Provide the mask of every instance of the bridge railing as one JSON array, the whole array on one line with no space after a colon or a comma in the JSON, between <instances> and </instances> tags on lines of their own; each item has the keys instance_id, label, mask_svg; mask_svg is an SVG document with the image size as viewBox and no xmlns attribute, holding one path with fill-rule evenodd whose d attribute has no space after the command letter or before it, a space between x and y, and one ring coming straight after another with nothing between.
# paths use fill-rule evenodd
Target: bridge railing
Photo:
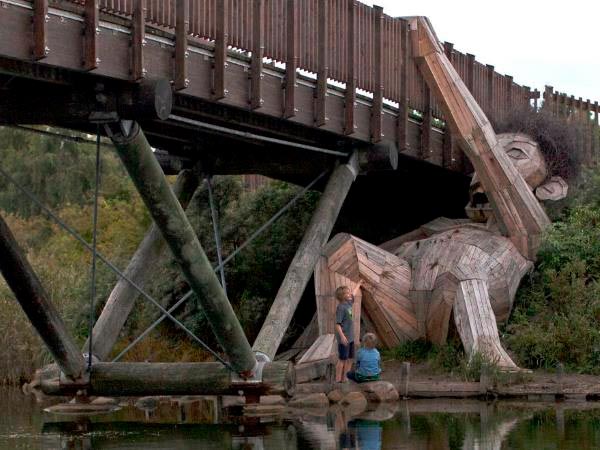
<instances>
[{"instance_id":1,"label":"bridge railing","mask_svg":"<svg viewBox=\"0 0 600 450\"><path fill-rule=\"evenodd\" d=\"M217 24L225 23L228 46L251 52L257 35L253 30L260 26L264 31L261 38L265 57L283 63L296 65L298 69L319 74L326 74L328 79L343 83L355 82L356 87L396 103L407 101L408 107L423 112L430 111L432 116L443 119L443 113L429 92L413 58L411 46L402 41L407 38L405 21L385 15L382 8L368 6L353 0L144 0L146 23L175 29L178 5L184 5L189 15L189 35L211 41L218 38ZM528 105L540 97L538 91L515 83L512 77L494 71L494 67L476 61L475 56L454 50L452 44L446 43L446 51L456 69L490 118L498 121L516 107ZM127 16L133 13L134 0L98 0L102 11ZM406 70L406 86L402 85L402 69ZM262 14L257 14L256 2L260 2ZM402 68L402 62L408 60L407 67ZM85 0L74 0L81 4Z\"/></svg>"}]
</instances>

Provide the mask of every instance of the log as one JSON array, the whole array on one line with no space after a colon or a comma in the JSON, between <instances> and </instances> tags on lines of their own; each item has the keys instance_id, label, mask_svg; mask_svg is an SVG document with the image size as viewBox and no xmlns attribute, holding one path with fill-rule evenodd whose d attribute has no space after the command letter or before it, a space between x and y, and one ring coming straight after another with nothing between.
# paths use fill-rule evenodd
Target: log
<instances>
[{"instance_id":1,"label":"log","mask_svg":"<svg viewBox=\"0 0 600 450\"><path fill-rule=\"evenodd\" d=\"M309 281L321 251L328 239L343 203L357 174L358 168L356 152L348 163L340 165L333 172L321 197L303 238L293 259L266 319L253 346L253 350L264 354L271 360L273 359L293 316L305 288Z\"/></svg>"},{"instance_id":2,"label":"log","mask_svg":"<svg viewBox=\"0 0 600 450\"><path fill-rule=\"evenodd\" d=\"M203 310L218 341L228 358L234 370L241 374L249 375L255 370L256 359L239 322L190 223L167 181L140 126L135 122L128 123L120 122L107 129L118 153L122 161L173 254L191 288L197 295Z\"/></svg>"},{"instance_id":3,"label":"log","mask_svg":"<svg viewBox=\"0 0 600 450\"><path fill-rule=\"evenodd\" d=\"M52 355L61 370L65 375L73 380L78 379L83 373L85 369L85 362L81 353L74 342L57 310L48 297L41 283L2 217L0 217L0 268L1 272L23 310Z\"/></svg>"},{"instance_id":4,"label":"log","mask_svg":"<svg viewBox=\"0 0 600 450\"><path fill-rule=\"evenodd\" d=\"M139 294L137 290L124 278L120 278L111 293L93 329L92 352L98 359L104 360L109 356L132 309ZM165 249L166 244L157 226L153 224L136 251L124 273L130 279L138 286L143 288L152 270L149 270L149 266L159 259ZM198 177L189 170L183 170L179 175L173 189L183 208L186 207L199 182ZM87 340L83 351L89 349Z\"/></svg>"},{"instance_id":5,"label":"log","mask_svg":"<svg viewBox=\"0 0 600 450\"><path fill-rule=\"evenodd\" d=\"M261 383L242 383L235 381L233 373L220 363L214 362L191 363L95 363L92 367L89 376L89 383L86 387L88 395L101 396L144 396L167 395L238 395L240 391L250 392L261 395L276 395L293 396L295 387L295 372L292 364L286 361L268 363L264 364ZM45 370L41 383L43 392L49 395L72 395L73 390L81 387L61 383L56 377L56 372Z\"/></svg>"}]
</instances>

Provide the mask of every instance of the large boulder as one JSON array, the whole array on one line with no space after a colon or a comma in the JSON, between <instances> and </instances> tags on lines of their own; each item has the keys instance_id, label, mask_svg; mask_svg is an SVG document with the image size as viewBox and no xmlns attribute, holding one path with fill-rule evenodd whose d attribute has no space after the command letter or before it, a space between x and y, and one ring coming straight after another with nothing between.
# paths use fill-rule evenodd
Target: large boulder
<instances>
[{"instance_id":1,"label":"large boulder","mask_svg":"<svg viewBox=\"0 0 600 450\"><path fill-rule=\"evenodd\" d=\"M373 382L363 383L359 385L369 402L377 402L377 403L398 401L399 395L392 383L384 381L375 381Z\"/></svg>"},{"instance_id":2,"label":"large boulder","mask_svg":"<svg viewBox=\"0 0 600 450\"><path fill-rule=\"evenodd\" d=\"M356 391L346 393L339 403L342 406L346 408L344 409L352 415L357 415L364 411L367 407L367 400L365 396L362 392Z\"/></svg>"}]
</instances>

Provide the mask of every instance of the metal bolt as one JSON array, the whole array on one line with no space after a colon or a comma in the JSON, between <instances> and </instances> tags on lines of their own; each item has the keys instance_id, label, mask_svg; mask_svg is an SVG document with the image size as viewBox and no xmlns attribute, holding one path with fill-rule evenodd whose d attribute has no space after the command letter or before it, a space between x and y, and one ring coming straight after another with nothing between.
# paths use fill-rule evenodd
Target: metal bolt
<instances>
[{"instance_id":1,"label":"metal bolt","mask_svg":"<svg viewBox=\"0 0 600 450\"><path fill-rule=\"evenodd\" d=\"M142 72L141 70L142 76L145 76L147 73L147 69L143 68L142 67Z\"/></svg>"},{"instance_id":2,"label":"metal bolt","mask_svg":"<svg viewBox=\"0 0 600 450\"><path fill-rule=\"evenodd\" d=\"M259 102L259 103L261 106L264 105L265 101L261 98Z\"/></svg>"},{"instance_id":3,"label":"metal bolt","mask_svg":"<svg viewBox=\"0 0 600 450\"><path fill-rule=\"evenodd\" d=\"M147 44L147 40L146 39L142 39L142 46L145 46Z\"/></svg>"},{"instance_id":4,"label":"metal bolt","mask_svg":"<svg viewBox=\"0 0 600 450\"><path fill-rule=\"evenodd\" d=\"M46 56L49 55L50 51L49 47L46 46L44 49L44 53Z\"/></svg>"},{"instance_id":5,"label":"metal bolt","mask_svg":"<svg viewBox=\"0 0 600 450\"><path fill-rule=\"evenodd\" d=\"M186 59L187 58L188 58L190 54L189 55L189 51L185 51L184 55Z\"/></svg>"},{"instance_id":6,"label":"metal bolt","mask_svg":"<svg viewBox=\"0 0 600 450\"><path fill-rule=\"evenodd\" d=\"M184 81L184 86L187 87L189 86L190 82L190 81L187 77Z\"/></svg>"},{"instance_id":7,"label":"metal bolt","mask_svg":"<svg viewBox=\"0 0 600 450\"><path fill-rule=\"evenodd\" d=\"M225 96L228 95L229 91L227 89L223 89L225 90L223 91Z\"/></svg>"},{"instance_id":8,"label":"metal bolt","mask_svg":"<svg viewBox=\"0 0 600 450\"><path fill-rule=\"evenodd\" d=\"M100 58L96 58L96 63L97 65L101 63L101 59Z\"/></svg>"},{"instance_id":9,"label":"metal bolt","mask_svg":"<svg viewBox=\"0 0 600 450\"><path fill-rule=\"evenodd\" d=\"M299 112L299 109L298 108L294 108L294 112Z\"/></svg>"},{"instance_id":10,"label":"metal bolt","mask_svg":"<svg viewBox=\"0 0 600 450\"><path fill-rule=\"evenodd\" d=\"M98 27L96 27L95 30L96 35L99 35L100 33L100 28Z\"/></svg>"},{"instance_id":11,"label":"metal bolt","mask_svg":"<svg viewBox=\"0 0 600 450\"><path fill-rule=\"evenodd\" d=\"M49 15L45 15L44 19L46 23L48 23L50 19Z\"/></svg>"}]
</instances>

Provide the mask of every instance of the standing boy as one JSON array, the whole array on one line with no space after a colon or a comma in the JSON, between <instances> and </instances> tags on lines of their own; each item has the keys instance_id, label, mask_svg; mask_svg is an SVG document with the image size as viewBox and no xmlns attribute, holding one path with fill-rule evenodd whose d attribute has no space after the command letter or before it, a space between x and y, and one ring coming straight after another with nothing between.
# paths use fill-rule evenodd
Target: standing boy
<instances>
[{"instance_id":1,"label":"standing boy","mask_svg":"<svg viewBox=\"0 0 600 450\"><path fill-rule=\"evenodd\" d=\"M352 310L353 306L354 294L358 292L361 283L359 282L353 292L346 286L341 286L336 289L335 296L337 300L335 333L338 344L338 361L336 365L336 382L346 382L345 374L351 370L354 356L354 331L353 314Z\"/></svg>"}]
</instances>

